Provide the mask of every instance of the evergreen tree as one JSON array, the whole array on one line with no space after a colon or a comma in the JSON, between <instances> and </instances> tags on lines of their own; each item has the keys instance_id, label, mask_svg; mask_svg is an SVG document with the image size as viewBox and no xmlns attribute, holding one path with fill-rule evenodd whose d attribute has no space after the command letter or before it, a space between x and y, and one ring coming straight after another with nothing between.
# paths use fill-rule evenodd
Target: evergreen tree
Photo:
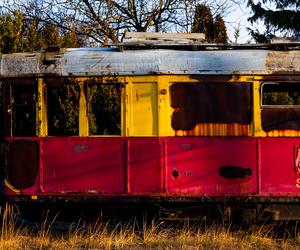
<instances>
[{"instance_id":1,"label":"evergreen tree","mask_svg":"<svg viewBox=\"0 0 300 250\"><path fill-rule=\"evenodd\" d=\"M193 25L192 26L192 33L205 33L206 37L206 40L209 42L213 42L214 34L214 26L213 17L211 11L209 7L203 4L198 4L196 7Z\"/></svg>"},{"instance_id":2,"label":"evergreen tree","mask_svg":"<svg viewBox=\"0 0 300 250\"><path fill-rule=\"evenodd\" d=\"M63 34L60 31L56 26L40 23L39 24L34 20L25 20L20 12L16 11L15 12L2 15L0 15L0 53L29 52L40 50L49 46L50 45L55 45L67 47L77 47L81 44L76 33L76 27L73 27L70 31ZM51 112L54 106L56 108L52 118L49 123L49 130L54 133L67 134L74 135L78 134L78 111L79 95L78 86L75 84L61 84L60 88L49 87L49 94L52 93L52 97L53 107L48 108ZM0 85L0 98L2 94L1 83ZM12 126L16 127L16 120ZM0 102L0 104L0 110L2 107Z\"/></svg>"},{"instance_id":3,"label":"evergreen tree","mask_svg":"<svg viewBox=\"0 0 300 250\"><path fill-rule=\"evenodd\" d=\"M73 26L70 31L66 32L62 37L62 47L69 48L73 48L80 47L80 45L81 45L77 35L77 30L75 26Z\"/></svg>"},{"instance_id":4,"label":"evergreen tree","mask_svg":"<svg viewBox=\"0 0 300 250\"><path fill-rule=\"evenodd\" d=\"M57 27L53 25L47 24L45 24L41 29L40 34L39 34L41 37L43 47L47 47L51 45L55 45L60 46L62 42L62 39L59 33L59 31Z\"/></svg>"},{"instance_id":5,"label":"evergreen tree","mask_svg":"<svg viewBox=\"0 0 300 250\"><path fill-rule=\"evenodd\" d=\"M54 83L48 85L48 98L49 102L48 109L49 119L48 123L50 135L78 135L79 129L78 125L79 113L79 102L80 94L79 85L74 80L70 79L67 81L66 79L61 81L58 85L52 84ZM56 80L57 82L60 80Z\"/></svg>"},{"instance_id":6,"label":"evergreen tree","mask_svg":"<svg viewBox=\"0 0 300 250\"><path fill-rule=\"evenodd\" d=\"M221 15L218 14L215 18L214 27L214 42L219 43L227 43L228 38L226 28L225 23Z\"/></svg>"},{"instance_id":7,"label":"evergreen tree","mask_svg":"<svg viewBox=\"0 0 300 250\"><path fill-rule=\"evenodd\" d=\"M266 29L265 33L261 33L256 29L249 29L250 33L254 39L258 42L266 42L275 36L275 33L279 31L284 35L292 36L293 35L299 35L300 31L300 4L299 0L265 0L258 2L256 5L253 0L248 0L248 6L252 9L253 15L248 19L252 24L260 20L264 22ZM274 6L273 10L270 6Z\"/></svg>"},{"instance_id":8,"label":"evergreen tree","mask_svg":"<svg viewBox=\"0 0 300 250\"><path fill-rule=\"evenodd\" d=\"M42 48L42 43L41 38L38 33L37 24L34 20L29 23L27 28L25 30L23 40L23 51L29 52L41 50Z\"/></svg>"},{"instance_id":9,"label":"evergreen tree","mask_svg":"<svg viewBox=\"0 0 300 250\"><path fill-rule=\"evenodd\" d=\"M228 38L225 23L221 15L220 14L216 15L215 20L213 17L211 11L211 9L207 6L203 4L200 4L196 6L196 7L193 25L192 26L192 32L195 33L205 33L207 42L222 43L227 43Z\"/></svg>"},{"instance_id":10,"label":"evergreen tree","mask_svg":"<svg viewBox=\"0 0 300 250\"><path fill-rule=\"evenodd\" d=\"M83 45L83 41L77 34L77 29L74 25L69 31L64 31L64 33L56 26L50 24L38 23L35 19L30 20L24 19L23 14L15 10L12 14L8 12L4 14L0 15L0 53L28 52L37 51L46 48L50 45L56 45L62 47L70 48L79 47Z\"/></svg>"},{"instance_id":11,"label":"evergreen tree","mask_svg":"<svg viewBox=\"0 0 300 250\"><path fill-rule=\"evenodd\" d=\"M21 13L17 11L16 10L12 16L9 12L5 15L0 17L0 52L3 53L9 53L18 52L22 51L22 39L23 21L23 17Z\"/></svg>"}]
</instances>

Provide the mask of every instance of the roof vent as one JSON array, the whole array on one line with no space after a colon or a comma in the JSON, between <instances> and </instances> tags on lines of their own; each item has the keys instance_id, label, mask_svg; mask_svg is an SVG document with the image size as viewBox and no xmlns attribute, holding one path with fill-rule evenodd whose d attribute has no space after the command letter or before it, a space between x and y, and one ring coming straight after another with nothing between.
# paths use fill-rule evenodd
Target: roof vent
<instances>
[{"instance_id":1,"label":"roof vent","mask_svg":"<svg viewBox=\"0 0 300 250\"><path fill-rule=\"evenodd\" d=\"M125 45L141 46L150 45L194 45L203 44L205 41L205 34L203 33L169 33L149 32L126 32L122 42L124 46Z\"/></svg>"},{"instance_id":2,"label":"roof vent","mask_svg":"<svg viewBox=\"0 0 300 250\"><path fill-rule=\"evenodd\" d=\"M60 47L57 45L49 45L46 49L45 51L48 52L56 52L60 51Z\"/></svg>"},{"instance_id":3,"label":"roof vent","mask_svg":"<svg viewBox=\"0 0 300 250\"><path fill-rule=\"evenodd\" d=\"M299 43L300 41L300 36L296 36L294 37L276 37L272 39L271 39L270 43L273 44L278 44L293 43Z\"/></svg>"}]
</instances>

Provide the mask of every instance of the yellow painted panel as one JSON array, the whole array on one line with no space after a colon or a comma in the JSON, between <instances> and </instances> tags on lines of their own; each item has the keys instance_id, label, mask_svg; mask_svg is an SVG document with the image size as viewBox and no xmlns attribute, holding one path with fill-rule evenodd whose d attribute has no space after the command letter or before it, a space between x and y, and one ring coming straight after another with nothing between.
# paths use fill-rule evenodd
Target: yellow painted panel
<instances>
[{"instance_id":1,"label":"yellow painted panel","mask_svg":"<svg viewBox=\"0 0 300 250\"><path fill-rule=\"evenodd\" d=\"M158 135L158 110L157 106L158 102L157 93L157 83L133 83L131 87L131 135L138 136L149 136Z\"/></svg>"},{"instance_id":2,"label":"yellow painted panel","mask_svg":"<svg viewBox=\"0 0 300 250\"><path fill-rule=\"evenodd\" d=\"M42 137L47 136L48 132L48 126L47 111L47 107L46 92L45 94L46 88L42 78L39 78L38 81L38 93L37 106L37 110L36 114L37 114L36 118L37 130L37 134L35 135Z\"/></svg>"},{"instance_id":3,"label":"yellow painted panel","mask_svg":"<svg viewBox=\"0 0 300 250\"><path fill-rule=\"evenodd\" d=\"M274 130L267 132L263 132L266 137L299 137L300 135L300 131L296 130Z\"/></svg>"},{"instance_id":4,"label":"yellow painted panel","mask_svg":"<svg viewBox=\"0 0 300 250\"><path fill-rule=\"evenodd\" d=\"M158 79L158 121L159 127L158 131L160 136L174 136L176 132L172 129L171 124L172 110L170 102L170 95L169 90L170 80L170 76L159 76Z\"/></svg>"},{"instance_id":5,"label":"yellow painted panel","mask_svg":"<svg viewBox=\"0 0 300 250\"><path fill-rule=\"evenodd\" d=\"M81 82L79 82L80 90L79 109L79 136L88 136L89 130L89 125L87 107L87 91L83 81Z\"/></svg>"},{"instance_id":6,"label":"yellow painted panel","mask_svg":"<svg viewBox=\"0 0 300 250\"><path fill-rule=\"evenodd\" d=\"M253 124L254 124L253 126L254 136L260 137L259 136L265 135L263 131L262 132L261 122L261 118L260 99L260 82L258 81L254 81L253 84Z\"/></svg>"},{"instance_id":7,"label":"yellow painted panel","mask_svg":"<svg viewBox=\"0 0 300 250\"><path fill-rule=\"evenodd\" d=\"M264 82L264 78L260 76L256 76L255 79L254 83L253 96L253 106L254 114L253 112L254 120L254 136L259 137L299 137L300 135L300 131L296 130L274 130L266 132L263 130L261 122L261 98L260 87L263 82Z\"/></svg>"}]
</instances>

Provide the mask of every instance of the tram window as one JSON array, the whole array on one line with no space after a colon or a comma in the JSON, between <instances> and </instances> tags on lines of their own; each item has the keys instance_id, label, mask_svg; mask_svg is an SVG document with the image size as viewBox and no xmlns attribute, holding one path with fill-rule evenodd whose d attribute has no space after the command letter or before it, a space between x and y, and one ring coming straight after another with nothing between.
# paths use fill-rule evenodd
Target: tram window
<instances>
[{"instance_id":1,"label":"tram window","mask_svg":"<svg viewBox=\"0 0 300 250\"><path fill-rule=\"evenodd\" d=\"M261 102L262 106L261 115L261 121L263 130L267 132L273 130L300 130L300 83L292 82L267 82L262 84L261 89Z\"/></svg>"},{"instance_id":2,"label":"tram window","mask_svg":"<svg viewBox=\"0 0 300 250\"><path fill-rule=\"evenodd\" d=\"M270 82L266 82L268 83L263 83L261 89L262 105L300 105L300 83L286 83Z\"/></svg>"},{"instance_id":3,"label":"tram window","mask_svg":"<svg viewBox=\"0 0 300 250\"><path fill-rule=\"evenodd\" d=\"M88 99L89 121L89 135L121 135L121 94L120 84L90 84L88 90Z\"/></svg>"},{"instance_id":4,"label":"tram window","mask_svg":"<svg viewBox=\"0 0 300 250\"><path fill-rule=\"evenodd\" d=\"M34 79L16 79L11 81L11 87L12 91L11 96L12 118L12 132L13 136L36 136L36 111L37 91L35 81Z\"/></svg>"},{"instance_id":5,"label":"tram window","mask_svg":"<svg viewBox=\"0 0 300 250\"><path fill-rule=\"evenodd\" d=\"M172 128L175 130L191 130L199 123L236 123L246 125L251 123L252 119L251 96L251 84L247 83L175 83L170 87L171 101L171 105L174 109L172 117Z\"/></svg>"},{"instance_id":6,"label":"tram window","mask_svg":"<svg viewBox=\"0 0 300 250\"><path fill-rule=\"evenodd\" d=\"M4 116L4 93L3 93L4 91L2 79L0 79L0 101L1 99L0 104L0 117L1 115L0 122L0 141L5 135L5 128L3 120ZM1 175L0 173L0 177L1 179ZM1 174L1 169L0 172Z\"/></svg>"},{"instance_id":7,"label":"tram window","mask_svg":"<svg viewBox=\"0 0 300 250\"><path fill-rule=\"evenodd\" d=\"M48 120L48 135L61 136L74 136L79 134L79 106L80 88L76 81L65 78L49 78L44 80L47 86L47 98Z\"/></svg>"}]
</instances>

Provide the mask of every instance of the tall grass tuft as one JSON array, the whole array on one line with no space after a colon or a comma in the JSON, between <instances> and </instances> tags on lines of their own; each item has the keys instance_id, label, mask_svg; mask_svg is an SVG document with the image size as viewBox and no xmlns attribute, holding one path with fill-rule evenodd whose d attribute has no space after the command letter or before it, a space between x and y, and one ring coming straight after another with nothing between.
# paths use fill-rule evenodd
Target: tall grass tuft
<instances>
[{"instance_id":1,"label":"tall grass tuft","mask_svg":"<svg viewBox=\"0 0 300 250\"><path fill-rule=\"evenodd\" d=\"M237 228L233 229L230 225L212 223L208 225L192 224L186 223L182 225L167 224L160 222L143 222L140 224L136 220L125 224L119 223L119 224L107 222L105 223L100 220L95 220L93 223L87 224L81 222L71 225L68 231L60 232L55 228L55 218L49 224L47 215L37 231L20 224L17 219L18 214L12 206L7 205L0 209L0 213L2 222L1 227L0 249L208 249L283 249L287 250L296 249L300 249L300 237L296 228L293 232L286 232L282 238L278 238L273 233L274 227L269 225L254 226L247 230Z\"/></svg>"},{"instance_id":2,"label":"tall grass tuft","mask_svg":"<svg viewBox=\"0 0 300 250\"><path fill-rule=\"evenodd\" d=\"M23 240L23 235L21 229L17 225L17 214L13 206L9 205L6 203L4 208L0 207L0 218L2 219L1 228L1 235L0 248L3 249L12 249L19 245L21 240Z\"/></svg>"}]
</instances>

